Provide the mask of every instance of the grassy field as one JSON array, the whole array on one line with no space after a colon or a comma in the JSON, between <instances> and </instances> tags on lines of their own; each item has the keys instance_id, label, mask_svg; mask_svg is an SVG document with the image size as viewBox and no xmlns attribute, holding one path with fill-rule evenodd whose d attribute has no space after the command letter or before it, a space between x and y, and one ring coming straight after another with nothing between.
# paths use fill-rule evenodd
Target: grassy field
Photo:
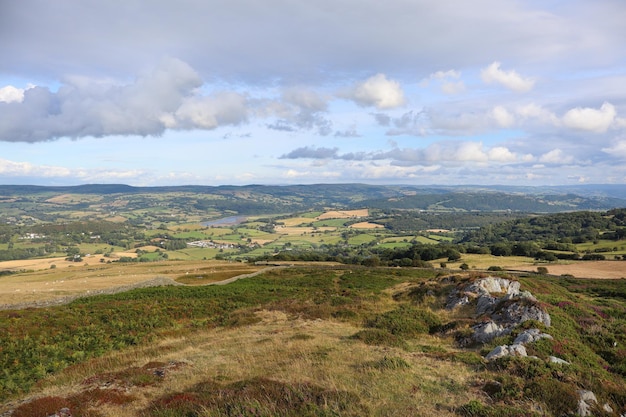
<instances>
[{"instance_id":1,"label":"grassy field","mask_svg":"<svg viewBox=\"0 0 626 417\"><path fill-rule=\"evenodd\" d=\"M246 266L245 272L231 262L192 260L200 255L193 254L185 261L166 261L143 263L102 263L89 258L90 263L74 263L56 259L37 260L38 264L32 266L39 270L4 276L0 279L0 306L7 305L52 301L68 297L84 296L94 292L110 290L115 288L135 285L159 277L169 278L175 280L184 276L203 276L203 282L217 281L262 268ZM58 268L50 269L50 265L58 265Z\"/></svg>"}]
</instances>

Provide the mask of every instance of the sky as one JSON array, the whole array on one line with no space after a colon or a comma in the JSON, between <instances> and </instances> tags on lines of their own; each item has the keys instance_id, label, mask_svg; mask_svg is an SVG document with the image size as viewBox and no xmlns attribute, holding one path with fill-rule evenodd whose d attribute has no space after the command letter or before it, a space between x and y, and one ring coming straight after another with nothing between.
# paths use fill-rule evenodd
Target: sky
<instances>
[{"instance_id":1,"label":"sky","mask_svg":"<svg viewBox=\"0 0 626 417\"><path fill-rule=\"evenodd\" d=\"M626 3L622 0L291 0L108 0L0 0L0 184L68 185L110 183L140 186L347 183L428 185L517 185L626 184Z\"/></svg>"}]
</instances>

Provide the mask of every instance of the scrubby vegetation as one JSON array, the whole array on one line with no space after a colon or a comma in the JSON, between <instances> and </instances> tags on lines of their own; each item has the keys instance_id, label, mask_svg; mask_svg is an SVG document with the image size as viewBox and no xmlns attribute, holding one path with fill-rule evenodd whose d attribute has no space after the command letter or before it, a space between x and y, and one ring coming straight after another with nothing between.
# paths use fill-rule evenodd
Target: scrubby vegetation
<instances>
[{"instance_id":1,"label":"scrubby vegetation","mask_svg":"<svg viewBox=\"0 0 626 417\"><path fill-rule=\"evenodd\" d=\"M95 358L112 354L114 350L146 347L165 337L181 338L199 331L214 332L260 325L259 311L281 312L289 320L317 320L321 323L344 323L354 329L340 348L329 345L315 347L305 362L319 373L349 367L368 382L374 372L396 377L399 388L420 375L420 357L466 370L475 376L462 380L453 375L435 382L451 396L441 404L442 415L478 416L559 415L577 407L579 389L594 391L599 405L595 415L613 415L600 409L605 403L618 412L626 411L626 288L621 281L595 281L539 276L521 277L522 288L531 291L552 317L551 328L530 321L516 332L483 345L462 347L455 342L469 329L471 314L465 310L449 311L444 307L451 290L478 277L472 274L439 277L435 270L346 267L281 268L224 286L147 288L110 296L94 297L52 308L0 312L0 347L2 354L0 396L14 398L28 394L47 379ZM380 415L383 404L398 400L402 415L411 415L412 393L401 390L375 401L367 397L375 394L345 387L338 389L315 377L286 381L270 374L223 380L211 373L201 382L151 400L147 407L136 412L141 416L283 416ZM64 396L42 397L16 408L14 416L46 416L62 407L80 410L80 415L103 417L96 404L114 407L135 401L139 387L161 385L167 363L152 363L92 376L81 391ZM530 358L502 358L488 363L482 357L495 346L510 343L517 333L534 326L549 332L554 339L543 339L528 346ZM370 349L369 359L344 356L328 359L336 348L344 351ZM316 338L300 331L288 339L290 343L315 344ZM570 365L550 363L548 357L554 355L568 361ZM289 354L303 355L297 348Z\"/></svg>"}]
</instances>

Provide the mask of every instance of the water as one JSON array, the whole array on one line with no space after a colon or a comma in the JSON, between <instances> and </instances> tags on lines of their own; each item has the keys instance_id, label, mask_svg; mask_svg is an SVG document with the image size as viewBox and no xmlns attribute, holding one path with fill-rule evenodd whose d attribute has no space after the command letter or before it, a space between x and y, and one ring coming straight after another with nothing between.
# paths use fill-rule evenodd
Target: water
<instances>
[{"instance_id":1,"label":"water","mask_svg":"<svg viewBox=\"0 0 626 417\"><path fill-rule=\"evenodd\" d=\"M246 220L246 216L231 216L201 223L202 226L207 227L214 227L227 226L238 225Z\"/></svg>"}]
</instances>

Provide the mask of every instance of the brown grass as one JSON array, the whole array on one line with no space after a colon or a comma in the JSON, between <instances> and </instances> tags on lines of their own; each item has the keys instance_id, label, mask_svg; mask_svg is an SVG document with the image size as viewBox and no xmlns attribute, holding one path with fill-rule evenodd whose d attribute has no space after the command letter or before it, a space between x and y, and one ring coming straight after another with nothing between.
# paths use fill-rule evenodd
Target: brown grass
<instances>
[{"instance_id":1,"label":"brown grass","mask_svg":"<svg viewBox=\"0 0 626 417\"><path fill-rule=\"evenodd\" d=\"M346 392L355 394L370 415L405 416L419 415L456 416L454 408L480 396L473 390L474 372L464 365L440 359L432 355L392 348L369 346L349 338L360 329L346 323L318 320L313 321L290 317L281 311L257 311L259 323L239 328L201 331L183 337L163 339L153 345L117 353L69 368L41 383L33 396L67 397L93 387L84 381L94 381L93 375L126 375L125 369L145 369L148 363L169 363L186 364L167 372L161 381L143 386L125 384L125 393L135 398L132 404L107 404L99 408L99 412L106 417L135 415L156 399L164 395L185 391L200 383L210 381L224 385L255 378L264 378L286 384L310 384L335 392ZM400 358L409 364L409 368L389 370L371 368L368 364L377 363L389 357ZM452 349L448 342L429 336L425 336L413 343L445 349ZM119 383L110 385L110 389L119 389Z\"/></svg>"},{"instance_id":2,"label":"brown grass","mask_svg":"<svg viewBox=\"0 0 626 417\"><path fill-rule=\"evenodd\" d=\"M350 227L352 228L361 229L371 229L384 228L384 226L383 225L369 222L362 222L354 224L353 223Z\"/></svg>"},{"instance_id":3,"label":"brown grass","mask_svg":"<svg viewBox=\"0 0 626 417\"><path fill-rule=\"evenodd\" d=\"M359 210L335 211L328 211L322 214L315 219L320 220L340 218L353 218L366 217L370 214L368 209L357 209Z\"/></svg>"},{"instance_id":4,"label":"brown grass","mask_svg":"<svg viewBox=\"0 0 626 417\"><path fill-rule=\"evenodd\" d=\"M573 261L569 263L539 263L535 265L524 265L514 266L510 269L515 269L527 271L537 271L537 266L543 266L547 268L550 275L572 275L578 278L607 279L617 279L626 278L626 261Z\"/></svg>"},{"instance_id":5,"label":"brown grass","mask_svg":"<svg viewBox=\"0 0 626 417\"><path fill-rule=\"evenodd\" d=\"M144 263L103 263L97 262L85 265L84 262L77 263L69 262L67 266L56 260L52 263L60 265L55 269L50 269L49 259L39 261L45 261L46 269L32 272L27 272L5 276L0 279L0 306L49 301L69 297L74 297L105 290L137 284L159 277L169 278L174 280L182 276L204 276L205 283L228 278L238 274L241 269L238 264L222 261L168 261ZM245 273L253 272L250 269L261 269L245 267ZM211 279L211 274L216 274L217 278ZM224 276L224 271L228 271Z\"/></svg>"}]
</instances>

